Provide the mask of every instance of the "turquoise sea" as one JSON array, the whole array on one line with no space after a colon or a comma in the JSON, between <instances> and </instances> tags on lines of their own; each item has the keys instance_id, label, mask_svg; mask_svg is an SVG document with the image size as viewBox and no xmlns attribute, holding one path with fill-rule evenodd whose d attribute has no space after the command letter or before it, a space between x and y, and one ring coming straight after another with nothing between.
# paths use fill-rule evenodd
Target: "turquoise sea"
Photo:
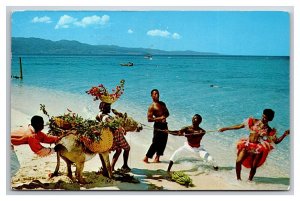
<instances>
[{"instance_id":1,"label":"turquoise sea","mask_svg":"<svg viewBox=\"0 0 300 201\"><path fill-rule=\"evenodd\" d=\"M191 117L198 112L203 118L201 126L207 130L215 130L221 127L242 123L249 115L260 119L263 109L272 108L275 112L275 119L270 123L271 127L277 128L279 136L290 127L290 64L289 57L245 56L153 56L152 60L146 59L142 56L61 56L51 55L45 56L37 55L23 56L22 59L24 80L11 79L12 88L26 87L44 90L58 91L60 96L71 96L76 98L70 98L60 104L68 108L71 102L78 103L77 111L85 116L94 117L98 111L98 103L84 92L92 87L103 83L109 90L114 89L121 79L125 79L125 94L112 106L119 110L128 113L138 119L143 123L147 123L146 116L148 107L151 102L150 91L156 87L160 92L160 99L165 102L170 112L169 123L169 129L179 129L183 126L191 124ZM232 166L235 162L235 145L238 139L247 135L246 129L221 133L211 132L204 137L203 142L207 148L223 166ZM267 164L261 169L272 177L290 177L291 152L289 136L269 155ZM11 62L12 66L11 75L19 75L19 55L13 55ZM168 141L167 148L177 147L176 138ZM119 66L130 61L135 64L131 67ZM150 141L145 141L145 147L149 146ZM17 108L24 111L24 108Z\"/></svg>"}]
</instances>

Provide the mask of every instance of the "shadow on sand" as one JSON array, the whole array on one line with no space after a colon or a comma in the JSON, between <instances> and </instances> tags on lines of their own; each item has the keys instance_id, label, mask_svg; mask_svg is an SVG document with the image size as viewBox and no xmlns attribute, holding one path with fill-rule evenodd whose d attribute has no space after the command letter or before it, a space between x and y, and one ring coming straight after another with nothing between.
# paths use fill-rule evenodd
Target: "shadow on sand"
<instances>
[{"instance_id":1,"label":"shadow on sand","mask_svg":"<svg viewBox=\"0 0 300 201\"><path fill-rule=\"evenodd\" d=\"M34 180L27 184L23 184L12 188L14 190L52 190L80 190L80 185L76 183L70 183L60 180L54 183L50 183L46 182L44 183L38 180Z\"/></svg>"},{"instance_id":2,"label":"shadow on sand","mask_svg":"<svg viewBox=\"0 0 300 201\"><path fill-rule=\"evenodd\" d=\"M166 179L168 175L168 172L164 170L160 169L156 170L143 169L133 168L131 172L136 175L144 176L145 177L149 179L155 179L157 180L162 179Z\"/></svg>"},{"instance_id":3,"label":"shadow on sand","mask_svg":"<svg viewBox=\"0 0 300 201\"><path fill-rule=\"evenodd\" d=\"M41 179L37 178L29 183L20 185L12 188L15 190L68 190L72 191L87 190L108 190L117 190L117 189L126 191L127 190L164 190L163 185L158 185L150 184L148 180L150 179L160 182L165 181L163 180L171 181L170 174L165 170L160 169L156 170L143 169L133 168L130 173L114 172L114 179L110 179L94 171L92 172L83 172L83 175L87 183L83 184L71 181L65 174L61 174L53 179ZM280 184L289 185L289 178L276 178L256 177L254 182L261 183L273 183ZM182 170L183 172L190 173L197 173L195 176L205 173L203 172L198 172L200 167L206 169L210 171L214 171L212 167L208 165L197 165L190 169ZM219 167L219 171L228 171L234 169L234 167Z\"/></svg>"},{"instance_id":4,"label":"shadow on sand","mask_svg":"<svg viewBox=\"0 0 300 201\"><path fill-rule=\"evenodd\" d=\"M113 180L103 176L104 175L99 175L95 172L83 172L83 175L87 183L88 184L81 184L77 182L75 182L70 179L65 175L60 174L60 175L51 179L47 179L45 183L45 179L40 179L38 178L34 180L27 184L23 184L12 188L14 190L42 190L40 189L47 190L68 190L73 191L89 189L105 187L109 187L116 186L116 181Z\"/></svg>"},{"instance_id":5,"label":"shadow on sand","mask_svg":"<svg viewBox=\"0 0 300 201\"><path fill-rule=\"evenodd\" d=\"M195 165L193 168L185 170L181 170L184 172L195 172L199 171L199 168L203 169L201 170L215 171L213 167L210 165L200 164L202 165ZM230 171L235 169L235 167L231 166L227 166L229 167L218 167L218 170L216 171ZM194 176L201 174L205 172L202 172L204 171L200 172Z\"/></svg>"},{"instance_id":6,"label":"shadow on sand","mask_svg":"<svg viewBox=\"0 0 300 201\"><path fill-rule=\"evenodd\" d=\"M37 178L29 183L16 186L11 188L14 190L65 190L69 191L90 190L126 190L162 190L163 188L162 186L158 186L151 184L145 180L145 178L158 180L160 179L164 179L165 171L154 171L134 169L131 171L134 175L127 173L122 173L120 172L114 173L114 179L110 179L96 172L82 172L86 182L86 184L79 184L81 183L71 181L66 175L61 174L53 179L48 179L45 183L45 179L41 179Z\"/></svg>"},{"instance_id":7,"label":"shadow on sand","mask_svg":"<svg viewBox=\"0 0 300 201\"><path fill-rule=\"evenodd\" d=\"M290 179L288 178L279 177L281 178L262 177L254 177L254 181L257 183L273 184L280 184L289 186L290 184Z\"/></svg>"}]
</instances>

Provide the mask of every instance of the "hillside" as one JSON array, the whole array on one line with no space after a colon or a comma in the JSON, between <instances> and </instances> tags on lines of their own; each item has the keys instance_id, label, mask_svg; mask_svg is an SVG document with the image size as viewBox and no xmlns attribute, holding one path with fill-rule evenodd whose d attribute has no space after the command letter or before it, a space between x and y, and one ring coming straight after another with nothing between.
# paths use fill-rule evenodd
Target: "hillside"
<instances>
[{"instance_id":1,"label":"hillside","mask_svg":"<svg viewBox=\"0 0 300 201\"><path fill-rule=\"evenodd\" d=\"M56 55L149 55L147 54L156 55L218 55L215 53L204 52L186 51L166 51L154 49L140 48L132 48L122 47L111 45L92 45L81 43L77 41L62 40L58 41L54 41L37 38L32 38L12 37L11 45L12 55L30 55L34 54L47 55L51 54Z\"/></svg>"}]
</instances>

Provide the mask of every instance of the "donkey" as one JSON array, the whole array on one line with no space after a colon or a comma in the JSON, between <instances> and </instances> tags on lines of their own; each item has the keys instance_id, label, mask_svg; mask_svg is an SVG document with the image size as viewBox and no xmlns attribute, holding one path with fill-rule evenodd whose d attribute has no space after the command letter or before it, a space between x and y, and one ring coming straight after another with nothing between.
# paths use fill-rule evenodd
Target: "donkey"
<instances>
[{"instance_id":1,"label":"donkey","mask_svg":"<svg viewBox=\"0 0 300 201\"><path fill-rule=\"evenodd\" d=\"M83 170L85 161L92 159L96 154L99 154L102 164L103 168L103 172L106 173L109 178L112 178L112 172L109 157L109 150L101 153L97 153L89 151L87 147L85 146L83 142L79 141L77 135L70 133L64 137L59 141L55 147L55 151L57 152L57 165L54 172L49 176L52 177L57 176L59 171L60 163L60 157L66 162L67 166L67 175L72 181L76 181L72 176L71 166L74 162L76 166L75 177L79 183L86 183L82 175ZM138 132L142 130L141 124L137 122L130 117L128 117L126 113L121 113L114 110L116 116L113 118L118 118L118 120L121 120L121 127L123 127L126 132Z\"/></svg>"}]
</instances>

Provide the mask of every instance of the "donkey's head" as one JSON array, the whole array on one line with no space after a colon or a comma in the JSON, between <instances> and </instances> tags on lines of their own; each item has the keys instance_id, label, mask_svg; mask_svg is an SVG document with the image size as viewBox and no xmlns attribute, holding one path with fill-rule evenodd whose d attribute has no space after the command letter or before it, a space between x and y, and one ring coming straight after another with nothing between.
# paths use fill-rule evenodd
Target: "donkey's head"
<instances>
[{"instance_id":1,"label":"donkey's head","mask_svg":"<svg viewBox=\"0 0 300 201\"><path fill-rule=\"evenodd\" d=\"M142 130L143 128L141 124L136 121L132 118L128 116L127 117L127 113L123 113L125 114L119 112L114 109L112 109L112 111L115 115L115 119L116 117L120 123L121 127L123 127L124 128L126 132L138 132Z\"/></svg>"}]
</instances>

